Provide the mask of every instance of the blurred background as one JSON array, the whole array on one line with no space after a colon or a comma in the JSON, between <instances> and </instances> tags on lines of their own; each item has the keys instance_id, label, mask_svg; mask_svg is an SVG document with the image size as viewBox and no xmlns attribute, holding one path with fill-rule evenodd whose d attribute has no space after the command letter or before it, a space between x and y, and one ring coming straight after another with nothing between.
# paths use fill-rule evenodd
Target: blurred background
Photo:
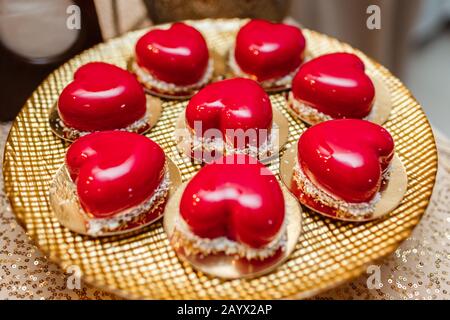
<instances>
[{"instance_id":1,"label":"blurred background","mask_svg":"<svg viewBox=\"0 0 450 320\"><path fill-rule=\"evenodd\" d=\"M231 0L19 0L0 0L0 121L12 120L31 93L48 74L66 60L92 45L135 29L143 28L153 24L177 20L222 17L256 17L279 21L286 19L294 19L304 26L331 35L360 49L386 66L408 86L424 108L434 127L450 137L450 28L450 0ZM380 8L381 28L372 30L367 27L366 22L371 13L366 13L370 5L376 5ZM75 16L79 13L81 18L78 22ZM72 19L68 25L68 16Z\"/></svg>"}]
</instances>

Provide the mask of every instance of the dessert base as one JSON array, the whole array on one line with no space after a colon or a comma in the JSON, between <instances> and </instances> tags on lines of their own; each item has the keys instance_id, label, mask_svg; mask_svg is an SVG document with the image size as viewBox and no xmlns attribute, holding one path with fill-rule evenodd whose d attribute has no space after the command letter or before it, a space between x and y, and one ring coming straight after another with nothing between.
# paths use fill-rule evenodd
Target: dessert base
<instances>
[{"instance_id":1,"label":"dessert base","mask_svg":"<svg viewBox=\"0 0 450 320\"><path fill-rule=\"evenodd\" d=\"M162 109L162 101L158 98L146 95L146 113L143 118L141 118L125 128L119 128L115 130L121 130L143 134L149 131L153 127L154 127L161 115ZM82 131L66 126L59 115L57 106L55 103L51 109L49 115L49 124L52 131L55 135L62 139L70 142L95 131Z\"/></svg>"},{"instance_id":2,"label":"dessert base","mask_svg":"<svg viewBox=\"0 0 450 320\"><path fill-rule=\"evenodd\" d=\"M183 249L187 255L199 255L222 254L231 255L250 260L264 260L276 255L279 250L285 251L286 247L286 222L285 220L276 238L265 247L263 248L252 248L229 239L225 237L221 237L213 239L200 238L191 232L188 225L186 223L179 215L175 222L175 227L172 242L175 247Z\"/></svg>"},{"instance_id":3,"label":"dessert base","mask_svg":"<svg viewBox=\"0 0 450 320\"><path fill-rule=\"evenodd\" d=\"M375 210L376 204L380 201L381 195L379 191L375 194L374 198L367 202L357 203L351 203L337 198L314 185L310 179L305 174L297 162L297 164L294 169L292 185L295 190L294 194L301 193L305 199L309 199L308 204L312 200L317 203L317 205L324 208L328 207L330 211L336 211L351 217L367 217L373 214ZM389 181L390 173L390 166L387 171L383 175L381 189L383 189Z\"/></svg>"},{"instance_id":4,"label":"dessert base","mask_svg":"<svg viewBox=\"0 0 450 320\"><path fill-rule=\"evenodd\" d=\"M150 94L164 98L173 99L183 99L190 98L198 90L210 82L213 76L214 70L214 63L212 58L210 58L206 71L202 78L196 83L189 85L181 86L159 80L154 77L146 70L137 64L133 57L128 63L128 70L135 74L138 80L144 87L146 91Z\"/></svg>"},{"instance_id":5,"label":"dessert base","mask_svg":"<svg viewBox=\"0 0 450 320\"><path fill-rule=\"evenodd\" d=\"M210 275L226 279L249 278L259 276L270 272L276 268L286 260L295 248L302 229L302 210L298 202L289 192L286 187L281 186L286 204L285 226L284 239L281 239L279 249L271 251L271 255L260 259L250 259L243 257L236 252L229 252L229 255L223 250L209 250L208 254L196 250L191 246L184 246L192 241L186 241L185 233L181 233L177 227L182 219L179 212L180 200L187 183L184 183L174 194L167 204L164 219L164 228L169 239L179 258L189 263L196 269Z\"/></svg>"}]
</instances>

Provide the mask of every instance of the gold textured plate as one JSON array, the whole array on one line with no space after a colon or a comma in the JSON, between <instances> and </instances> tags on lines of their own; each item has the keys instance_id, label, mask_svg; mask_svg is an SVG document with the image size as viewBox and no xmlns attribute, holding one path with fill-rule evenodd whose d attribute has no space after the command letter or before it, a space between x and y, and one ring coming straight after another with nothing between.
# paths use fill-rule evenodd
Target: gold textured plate
<instances>
[{"instance_id":1,"label":"gold textured plate","mask_svg":"<svg viewBox=\"0 0 450 320\"><path fill-rule=\"evenodd\" d=\"M74 72L81 64L97 60L113 63L123 68L133 53L134 43L145 31L137 31L99 45L82 53L55 70L34 92L13 124L5 149L4 164L5 189L17 218L48 257L65 268L75 265L81 269L85 281L125 297L163 299L175 298L182 299L262 299L294 297L307 297L355 277L366 271L367 265L392 252L410 233L425 211L433 188L437 166L437 153L431 128L423 111L406 87L386 69L349 45L313 31L304 29L309 51L315 55L338 51L354 52L363 59L369 73L381 79L390 91L393 106L389 120L384 125L392 135L397 147L396 152L406 169L408 177L408 189L400 205L386 218L365 223L349 223L331 220L304 209L302 216L303 229L301 237L289 259L270 274L252 279L220 280L195 270L187 263L180 262L171 246L160 222L153 223L146 232L124 239L88 239L74 234L60 225L51 212L47 195L51 179L63 162L67 143L53 135L48 124L48 113L59 93L72 78ZM182 174L183 181L187 181L200 167L184 157L177 156L178 152L173 134L175 120L185 107L185 102L164 100L162 115L156 125L147 135L163 147L167 155L176 163ZM221 54L225 54L233 42L235 34L244 20L203 20L190 23L204 33L209 45ZM272 94L271 103L281 111L290 122L288 148L306 128L305 124L289 115L283 94ZM269 167L275 174L279 171L276 163Z\"/></svg>"},{"instance_id":2,"label":"gold textured plate","mask_svg":"<svg viewBox=\"0 0 450 320\"><path fill-rule=\"evenodd\" d=\"M187 254L183 248L174 248L180 258L187 261L193 265L193 267L207 274L217 277L228 279L250 278L269 273L283 263L289 256L295 248L301 233L301 207L296 199L284 185L280 185L282 190L286 207L286 242L284 250L279 250L274 256L261 261L257 259L252 261L220 253L208 255L192 254ZM187 181L177 190L167 205L164 217L164 227L169 239L173 240L174 229L176 222L180 215L179 210L179 206L182 195L187 184Z\"/></svg>"}]
</instances>

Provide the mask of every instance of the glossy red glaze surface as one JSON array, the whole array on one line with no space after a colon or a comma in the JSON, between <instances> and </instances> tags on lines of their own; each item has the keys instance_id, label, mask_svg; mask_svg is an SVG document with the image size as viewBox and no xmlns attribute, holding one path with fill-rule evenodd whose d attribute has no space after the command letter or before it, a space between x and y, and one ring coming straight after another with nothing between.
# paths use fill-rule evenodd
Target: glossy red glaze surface
<instances>
[{"instance_id":1,"label":"glossy red glaze surface","mask_svg":"<svg viewBox=\"0 0 450 320\"><path fill-rule=\"evenodd\" d=\"M154 142L148 138L139 134L122 131L105 131L90 134L82 137L75 141L69 148L66 155L66 165L72 179L76 184L77 192L80 202L85 211L96 217L109 217L123 210L139 205L151 196L162 181L164 175L165 155L162 149Z\"/></svg>"},{"instance_id":2,"label":"glossy red glaze surface","mask_svg":"<svg viewBox=\"0 0 450 320\"><path fill-rule=\"evenodd\" d=\"M256 248L262 247L274 240L282 225L285 214L285 206L282 191L275 177L263 164L259 163L256 159L241 155L235 155L220 159L221 163L214 163L204 166L193 178L188 184L182 196L180 204L180 214L193 233L200 237L211 239L224 236L231 240Z\"/></svg>"},{"instance_id":3,"label":"glossy red glaze surface","mask_svg":"<svg viewBox=\"0 0 450 320\"><path fill-rule=\"evenodd\" d=\"M303 64L294 78L292 85L292 91L296 99L304 103L333 118L357 118L361 119L365 117L370 113L375 95L375 89L371 79L366 75L364 63L356 55L347 53L333 53L318 57Z\"/></svg>"},{"instance_id":4,"label":"glossy red glaze surface","mask_svg":"<svg viewBox=\"0 0 450 320\"><path fill-rule=\"evenodd\" d=\"M235 59L241 70L250 75L252 75L259 81L280 78L294 71L300 65L303 60L303 54L305 47L305 39L301 31L298 27L280 23L274 23L263 20L252 20L241 28L237 35L235 49Z\"/></svg>"},{"instance_id":5,"label":"glossy red glaze surface","mask_svg":"<svg viewBox=\"0 0 450 320\"><path fill-rule=\"evenodd\" d=\"M319 188L345 201L354 203L370 201L379 190L382 178L382 173L388 166L394 154L394 142L389 132L379 125L364 120L350 119L340 119L327 121L311 127L302 134L298 142L298 161L307 177Z\"/></svg>"},{"instance_id":6,"label":"glossy red glaze surface","mask_svg":"<svg viewBox=\"0 0 450 320\"><path fill-rule=\"evenodd\" d=\"M250 129L254 129L255 136L261 136L260 142L264 142L271 129L273 116L271 103L268 95L257 82L249 79L239 78L234 78L213 83L204 88L191 98L185 112L187 125L192 129L195 129L195 122L201 122L202 134L209 129L218 129L222 134L222 138L226 135L228 129L236 130L241 129L245 131ZM260 129L266 129L266 131L260 133ZM198 134L200 130L196 130L196 134Z\"/></svg>"},{"instance_id":7,"label":"glossy red glaze surface","mask_svg":"<svg viewBox=\"0 0 450 320\"><path fill-rule=\"evenodd\" d=\"M74 73L74 80L65 87L60 96L58 102L58 111L61 118L66 125L72 128L82 131L96 131L117 129L124 128L143 117L146 112L146 98L143 88L132 74L116 66L101 62L93 62L82 66Z\"/></svg>"},{"instance_id":8,"label":"glossy red glaze surface","mask_svg":"<svg viewBox=\"0 0 450 320\"><path fill-rule=\"evenodd\" d=\"M183 23L174 23L168 30L156 29L150 31L140 38L137 43L135 49L137 63L153 76L158 79L168 83L172 83L180 86L193 84L201 80L207 69L209 58L209 54L206 42L201 33L194 28Z\"/></svg>"}]
</instances>

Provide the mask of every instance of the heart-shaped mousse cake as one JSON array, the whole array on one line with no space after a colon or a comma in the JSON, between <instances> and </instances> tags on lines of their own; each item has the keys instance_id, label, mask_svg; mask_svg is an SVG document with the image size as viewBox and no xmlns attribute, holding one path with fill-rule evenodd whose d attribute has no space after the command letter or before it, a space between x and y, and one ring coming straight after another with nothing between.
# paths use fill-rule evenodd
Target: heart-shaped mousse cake
<instances>
[{"instance_id":1,"label":"heart-shaped mousse cake","mask_svg":"<svg viewBox=\"0 0 450 320\"><path fill-rule=\"evenodd\" d=\"M388 168L394 155L394 142L389 132L379 125L364 120L354 119L339 119L321 123L311 127L302 134L298 142L298 166L295 178L302 188L303 192L315 198L316 201L335 208L352 208L351 205L360 210L371 210L370 206L364 207L364 204L374 204L383 180L389 172Z\"/></svg>"},{"instance_id":2,"label":"heart-shaped mousse cake","mask_svg":"<svg viewBox=\"0 0 450 320\"><path fill-rule=\"evenodd\" d=\"M228 144L238 149L245 149L248 145L259 146L269 139L273 116L271 103L268 95L257 82L249 79L241 78L235 78L216 82L205 87L192 97L186 108L185 115L187 127L198 137L204 137L209 136L208 130L220 130L221 136ZM241 134L248 133L248 138L238 136Z\"/></svg>"},{"instance_id":3,"label":"heart-shaped mousse cake","mask_svg":"<svg viewBox=\"0 0 450 320\"><path fill-rule=\"evenodd\" d=\"M145 77L148 81L138 72L138 77L142 79L146 85L164 91L164 86L159 85L158 82L162 82L166 84L172 84L180 87L184 87L202 83L210 79L204 79L211 69L209 65L209 54L207 44L201 33L194 28L186 24L180 22L172 24L168 29L153 29L140 38L137 43L135 48L136 60L138 67L144 70L152 79ZM169 86L167 90L174 89Z\"/></svg>"},{"instance_id":4,"label":"heart-shaped mousse cake","mask_svg":"<svg viewBox=\"0 0 450 320\"><path fill-rule=\"evenodd\" d=\"M290 104L301 118L315 117L324 120L343 118L349 118L362 119L368 116L372 110L375 94L375 90L373 82L365 72L365 67L363 61L354 54L346 53L333 53L320 56L303 64L294 78L292 85L291 99ZM307 122L314 123L320 121L309 121Z\"/></svg>"},{"instance_id":5,"label":"heart-shaped mousse cake","mask_svg":"<svg viewBox=\"0 0 450 320\"><path fill-rule=\"evenodd\" d=\"M65 126L83 132L87 132L118 129L125 128L142 119L146 113L146 98L142 87L133 74L116 66L101 62L92 62L82 66L75 72L73 81L66 86L60 95L58 102L58 112Z\"/></svg>"},{"instance_id":6,"label":"heart-shaped mousse cake","mask_svg":"<svg viewBox=\"0 0 450 320\"><path fill-rule=\"evenodd\" d=\"M177 226L186 240L205 253L220 251L236 253L245 256L249 256L245 249L252 250L258 250L262 254L275 251L280 248L280 242L284 232L285 205L282 191L276 178L266 167L255 159L245 155L230 155L203 167L188 183L182 195L179 208L183 226Z\"/></svg>"},{"instance_id":7,"label":"heart-shaped mousse cake","mask_svg":"<svg viewBox=\"0 0 450 320\"><path fill-rule=\"evenodd\" d=\"M155 201L154 195L160 192L163 185L167 186L165 175L165 155L162 149L154 142L148 138L139 134L122 131L105 131L90 134L82 137L75 141L69 148L66 155L66 166L72 180L76 185L76 189L80 204L87 214L95 218L110 218L130 209L141 205L148 201Z\"/></svg>"},{"instance_id":8,"label":"heart-shaped mousse cake","mask_svg":"<svg viewBox=\"0 0 450 320\"><path fill-rule=\"evenodd\" d=\"M303 56L305 47L305 39L301 31L298 27L281 23L274 23L263 20L251 20L239 30L236 39L234 54L231 65L233 69L233 58L238 67L242 72L260 82L279 79L295 71L300 65L303 60ZM236 73L240 76L240 71Z\"/></svg>"}]
</instances>

